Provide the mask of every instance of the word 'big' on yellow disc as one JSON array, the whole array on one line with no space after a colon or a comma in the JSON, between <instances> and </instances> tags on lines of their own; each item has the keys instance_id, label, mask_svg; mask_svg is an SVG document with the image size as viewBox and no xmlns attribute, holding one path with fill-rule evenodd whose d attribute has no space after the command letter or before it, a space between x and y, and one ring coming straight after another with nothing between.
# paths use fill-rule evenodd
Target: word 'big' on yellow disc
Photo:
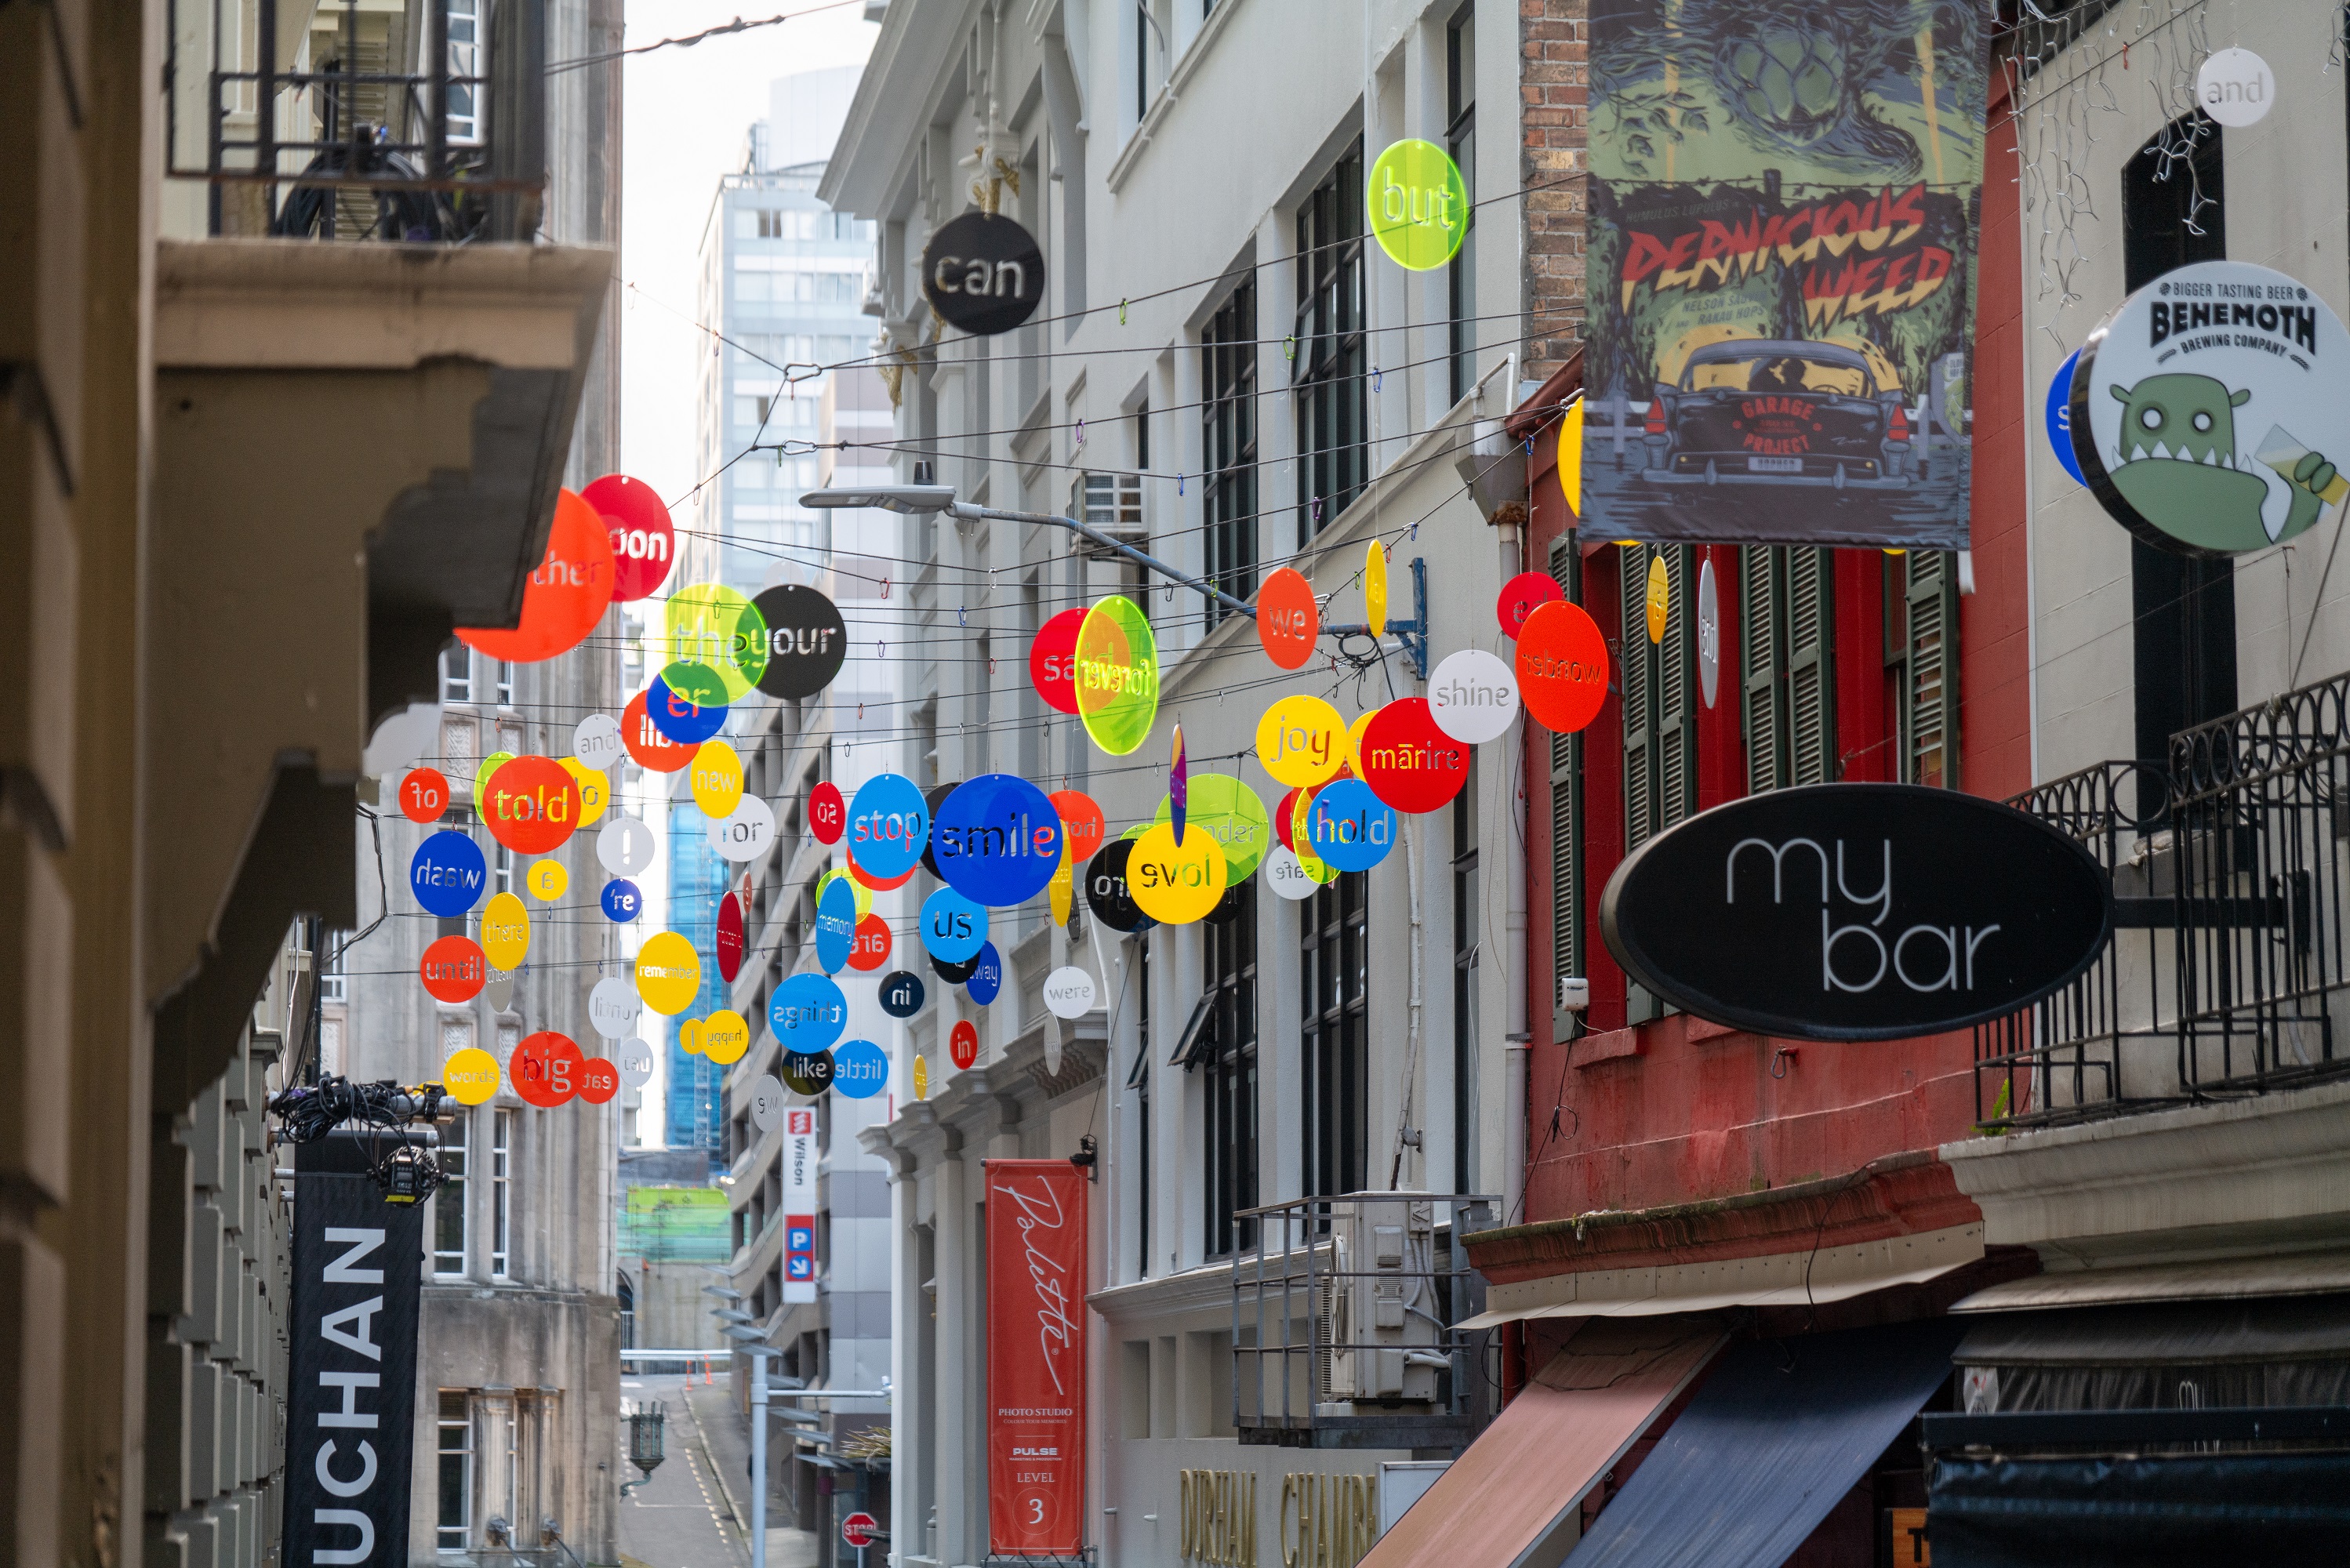
<instances>
[{"instance_id":1,"label":"word 'big' on yellow disc","mask_svg":"<svg viewBox=\"0 0 2350 1568\"><path fill-rule=\"evenodd\" d=\"M509 972L521 965L528 952L531 932L530 918L521 899L510 891L494 895L483 910L480 943L492 968Z\"/></svg>"},{"instance_id":2,"label":"word 'big' on yellow disc","mask_svg":"<svg viewBox=\"0 0 2350 1568\"><path fill-rule=\"evenodd\" d=\"M689 784L696 805L708 816L720 822L731 816L743 797L744 784L743 769L738 753L725 741L714 739L702 742L690 765Z\"/></svg>"},{"instance_id":3,"label":"word 'big' on yellow disc","mask_svg":"<svg viewBox=\"0 0 2350 1568\"><path fill-rule=\"evenodd\" d=\"M525 885L534 896L543 902L552 902L561 898L567 888L567 868L558 860L549 858L532 863L525 875Z\"/></svg>"},{"instance_id":4,"label":"word 'big' on yellow disc","mask_svg":"<svg viewBox=\"0 0 2350 1568\"><path fill-rule=\"evenodd\" d=\"M581 805L579 826L584 827L598 821L610 804L610 788L608 777L603 771L589 767L575 757L561 758L561 764L573 779L579 792Z\"/></svg>"},{"instance_id":5,"label":"word 'big' on yellow disc","mask_svg":"<svg viewBox=\"0 0 2350 1568\"><path fill-rule=\"evenodd\" d=\"M691 940L673 931L662 931L644 941L635 966L635 982L641 999L655 1012L669 1016L680 1015L691 1005L702 984L702 965Z\"/></svg>"},{"instance_id":6,"label":"word 'big' on yellow disc","mask_svg":"<svg viewBox=\"0 0 2350 1568\"><path fill-rule=\"evenodd\" d=\"M1328 702L1312 695L1295 694L1276 700L1262 716L1256 732L1256 752L1267 773L1282 784L1296 787L1317 784L1331 777L1347 758L1347 725L1338 711Z\"/></svg>"},{"instance_id":7,"label":"word 'big' on yellow disc","mask_svg":"<svg viewBox=\"0 0 2350 1568\"><path fill-rule=\"evenodd\" d=\"M1163 924L1179 925L1199 921L1214 909L1227 885L1228 865L1221 844L1208 833L1188 833L1179 847L1171 821L1152 826L1135 845L1128 861L1127 880L1129 895L1143 912Z\"/></svg>"},{"instance_id":8,"label":"word 'big' on yellow disc","mask_svg":"<svg viewBox=\"0 0 2350 1568\"><path fill-rule=\"evenodd\" d=\"M740 1013L728 1010L721 1010L712 1013L701 1025L702 1052L713 1063L723 1065L732 1064L741 1059L747 1050L751 1035L750 1024Z\"/></svg>"},{"instance_id":9,"label":"word 'big' on yellow disc","mask_svg":"<svg viewBox=\"0 0 2350 1568\"><path fill-rule=\"evenodd\" d=\"M485 1103L495 1094L500 1083L500 1072L496 1060L490 1053L478 1047L466 1047L452 1054L443 1064L441 1075L442 1086L461 1104L471 1106Z\"/></svg>"}]
</instances>

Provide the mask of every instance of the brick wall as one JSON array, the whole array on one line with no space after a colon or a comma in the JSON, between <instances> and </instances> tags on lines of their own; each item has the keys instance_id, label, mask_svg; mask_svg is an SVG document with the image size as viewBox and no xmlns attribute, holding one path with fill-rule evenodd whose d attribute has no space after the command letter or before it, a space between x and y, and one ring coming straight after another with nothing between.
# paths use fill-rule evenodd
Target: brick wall
<instances>
[{"instance_id":1,"label":"brick wall","mask_svg":"<svg viewBox=\"0 0 2350 1568\"><path fill-rule=\"evenodd\" d=\"M1522 208L1529 316L1523 374L1528 379L1544 379L1579 346L1585 296L1586 196L1579 176L1587 165L1588 0L1520 0L1522 127L1521 179L1526 192Z\"/></svg>"}]
</instances>

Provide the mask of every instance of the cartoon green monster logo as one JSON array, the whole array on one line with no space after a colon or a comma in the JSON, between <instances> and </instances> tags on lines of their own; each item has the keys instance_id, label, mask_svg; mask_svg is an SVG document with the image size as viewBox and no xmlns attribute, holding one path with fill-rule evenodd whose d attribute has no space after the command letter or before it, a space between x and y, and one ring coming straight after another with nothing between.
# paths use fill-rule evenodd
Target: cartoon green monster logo
<instances>
[{"instance_id":1,"label":"cartoon green monster logo","mask_svg":"<svg viewBox=\"0 0 2350 1568\"><path fill-rule=\"evenodd\" d=\"M2216 378L2171 372L2147 377L2130 388L2109 384L2110 396L2124 404L2118 464L2108 476L2137 514L2175 541L2199 552L2235 554L2260 549L2303 532L2316 521L2324 505L2350 495L2350 482L2338 475L2335 466L2273 426L2253 459L2239 455L2234 411L2251 399L2250 390L2232 390ZM2282 481L2283 504L2270 504L2272 485L2255 465L2264 465Z\"/></svg>"}]
</instances>

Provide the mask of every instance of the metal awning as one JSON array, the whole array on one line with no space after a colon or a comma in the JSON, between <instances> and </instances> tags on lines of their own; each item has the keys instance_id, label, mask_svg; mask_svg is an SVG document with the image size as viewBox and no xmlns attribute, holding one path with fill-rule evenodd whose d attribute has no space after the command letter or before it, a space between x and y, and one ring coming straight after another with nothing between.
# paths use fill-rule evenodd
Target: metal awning
<instances>
[{"instance_id":1,"label":"metal awning","mask_svg":"<svg viewBox=\"0 0 2350 1568\"><path fill-rule=\"evenodd\" d=\"M1216 1034L1213 1006L1215 994L1211 990L1200 997L1189 1020L1179 1036L1170 1058L1170 1066L1187 1070L1197 1064L1213 1048Z\"/></svg>"},{"instance_id":2,"label":"metal awning","mask_svg":"<svg viewBox=\"0 0 2350 1568\"><path fill-rule=\"evenodd\" d=\"M2205 1301L2235 1298L2350 1293L2350 1250L2334 1250L2155 1265L2048 1273L1989 1286L1964 1298L1950 1310L1960 1314L2125 1304L2134 1303Z\"/></svg>"}]
</instances>

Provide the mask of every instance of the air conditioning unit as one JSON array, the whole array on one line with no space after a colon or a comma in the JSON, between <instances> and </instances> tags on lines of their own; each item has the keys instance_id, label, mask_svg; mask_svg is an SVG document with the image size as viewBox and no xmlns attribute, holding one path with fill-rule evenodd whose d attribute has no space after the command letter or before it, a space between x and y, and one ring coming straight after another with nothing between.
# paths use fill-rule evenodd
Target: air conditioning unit
<instances>
[{"instance_id":1,"label":"air conditioning unit","mask_svg":"<svg viewBox=\"0 0 2350 1568\"><path fill-rule=\"evenodd\" d=\"M1088 472L1080 474L1073 486L1072 514L1089 526L1121 542L1141 548L1149 538L1144 520L1141 482L1139 474ZM1098 546L1084 545L1090 554L1104 555Z\"/></svg>"},{"instance_id":2,"label":"air conditioning unit","mask_svg":"<svg viewBox=\"0 0 2350 1568\"><path fill-rule=\"evenodd\" d=\"M1433 1284L1433 1203L1416 1200L1402 1202L1356 1202L1334 1217L1334 1282L1326 1406L1320 1414L1352 1414L1349 1406L1432 1406L1439 1396L1437 1374L1450 1363L1440 1348L1441 1327Z\"/></svg>"}]
</instances>

